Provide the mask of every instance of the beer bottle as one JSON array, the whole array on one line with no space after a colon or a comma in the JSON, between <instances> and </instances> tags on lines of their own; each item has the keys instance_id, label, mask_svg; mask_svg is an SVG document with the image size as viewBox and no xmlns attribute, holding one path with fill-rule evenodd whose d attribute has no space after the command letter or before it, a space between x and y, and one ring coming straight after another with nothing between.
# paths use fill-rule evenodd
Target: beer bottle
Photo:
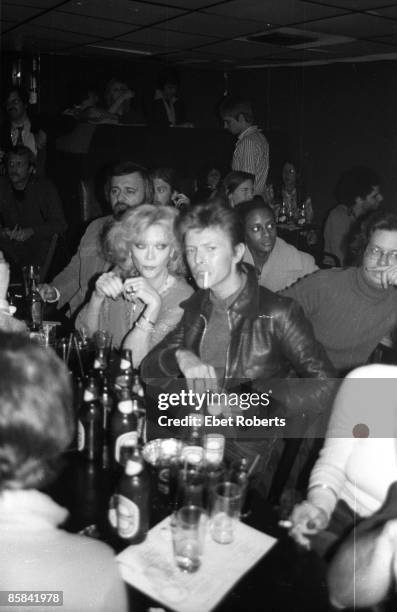
<instances>
[{"instance_id":1,"label":"beer bottle","mask_svg":"<svg viewBox=\"0 0 397 612\"><path fill-rule=\"evenodd\" d=\"M124 474L119 483L116 494L112 498L109 513L109 519L112 526L116 528L119 537L131 544L137 544L145 540L149 527L149 509L150 487L149 476L144 461L138 448L135 448L132 456L126 463Z\"/></svg>"},{"instance_id":2,"label":"beer bottle","mask_svg":"<svg viewBox=\"0 0 397 612\"><path fill-rule=\"evenodd\" d=\"M28 323L29 327L32 332L39 332L42 326L43 320L44 302L37 288L36 283L36 278L31 279L30 289L26 299L27 307L27 311Z\"/></svg>"},{"instance_id":3,"label":"beer bottle","mask_svg":"<svg viewBox=\"0 0 397 612\"><path fill-rule=\"evenodd\" d=\"M99 394L94 375L88 378L87 384L84 390L82 405L80 411L78 423L78 450L90 461L94 461L101 458L103 441L103 421L102 408L98 396Z\"/></svg>"},{"instance_id":4,"label":"beer bottle","mask_svg":"<svg viewBox=\"0 0 397 612\"><path fill-rule=\"evenodd\" d=\"M182 463L187 463L196 466L202 465L203 461L204 453L202 431L202 415L194 413L189 416L189 420L192 424L188 429L184 442L185 444L181 456Z\"/></svg>"},{"instance_id":5,"label":"beer bottle","mask_svg":"<svg viewBox=\"0 0 397 612\"><path fill-rule=\"evenodd\" d=\"M139 374L135 373L133 376L132 385L132 393L139 398L144 404L144 391L140 378Z\"/></svg>"},{"instance_id":6,"label":"beer bottle","mask_svg":"<svg viewBox=\"0 0 397 612\"><path fill-rule=\"evenodd\" d=\"M240 486L241 492L241 505L240 510L242 518L249 514L249 510L250 502L248 492L249 494L249 478L250 480L248 465L248 460L246 457L242 457L241 459L234 463L233 469L232 476L231 480Z\"/></svg>"},{"instance_id":7,"label":"beer bottle","mask_svg":"<svg viewBox=\"0 0 397 612\"><path fill-rule=\"evenodd\" d=\"M284 224L287 223L287 216L288 212L287 210L287 206L284 200L283 200L279 211L278 216L277 222L280 224Z\"/></svg>"},{"instance_id":8,"label":"beer bottle","mask_svg":"<svg viewBox=\"0 0 397 612\"><path fill-rule=\"evenodd\" d=\"M116 374L115 382L115 386L120 389L125 388L131 389L133 372L132 361L132 354L130 349L122 349L120 357L120 361L118 370Z\"/></svg>"},{"instance_id":9,"label":"beer bottle","mask_svg":"<svg viewBox=\"0 0 397 612\"><path fill-rule=\"evenodd\" d=\"M108 468L110 463L109 438L109 429L111 416L113 411L114 401L108 377L104 376L102 382L102 387L100 395L100 400L102 409L103 421L104 442L103 447L102 464L104 468Z\"/></svg>"},{"instance_id":10,"label":"beer bottle","mask_svg":"<svg viewBox=\"0 0 397 612\"><path fill-rule=\"evenodd\" d=\"M120 465L125 466L127 459L131 456L133 449L138 445L138 434L137 427L138 423L137 416L137 412L134 406L129 388L122 388L120 392L120 397L117 404L117 408L112 415L110 427L110 442L112 461L115 466Z\"/></svg>"},{"instance_id":11,"label":"beer bottle","mask_svg":"<svg viewBox=\"0 0 397 612\"><path fill-rule=\"evenodd\" d=\"M307 221L306 216L306 206L305 202L303 202L300 207L299 210L297 222L297 224L301 226L305 225Z\"/></svg>"},{"instance_id":12,"label":"beer bottle","mask_svg":"<svg viewBox=\"0 0 397 612\"><path fill-rule=\"evenodd\" d=\"M100 401L102 406L103 414L103 426L104 432L108 432L110 421L111 415L113 411L114 402L113 395L111 391L111 386L108 377L105 375L102 380L102 386L100 396Z\"/></svg>"},{"instance_id":13,"label":"beer bottle","mask_svg":"<svg viewBox=\"0 0 397 612\"><path fill-rule=\"evenodd\" d=\"M96 351L93 365L93 369L95 373L99 380L102 380L106 373L108 365L107 361L106 350L102 348L98 348Z\"/></svg>"},{"instance_id":14,"label":"beer bottle","mask_svg":"<svg viewBox=\"0 0 397 612\"><path fill-rule=\"evenodd\" d=\"M132 394L133 400L136 400L136 406L138 422L138 434L139 444L142 445L146 443L146 411L144 391L139 375L135 372L133 375L132 384Z\"/></svg>"}]
</instances>

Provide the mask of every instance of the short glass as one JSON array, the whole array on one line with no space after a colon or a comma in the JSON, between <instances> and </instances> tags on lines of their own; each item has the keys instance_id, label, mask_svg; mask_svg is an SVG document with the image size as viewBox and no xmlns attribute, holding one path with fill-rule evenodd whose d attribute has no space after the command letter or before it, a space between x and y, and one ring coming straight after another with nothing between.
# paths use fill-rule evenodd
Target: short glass
<instances>
[{"instance_id":1,"label":"short glass","mask_svg":"<svg viewBox=\"0 0 397 612\"><path fill-rule=\"evenodd\" d=\"M188 505L181 508L175 513L171 528L172 532L174 554L175 562L181 571L189 573L193 573L199 569L203 552L207 521L207 515L204 509L200 507L192 505Z\"/></svg>"}]
</instances>

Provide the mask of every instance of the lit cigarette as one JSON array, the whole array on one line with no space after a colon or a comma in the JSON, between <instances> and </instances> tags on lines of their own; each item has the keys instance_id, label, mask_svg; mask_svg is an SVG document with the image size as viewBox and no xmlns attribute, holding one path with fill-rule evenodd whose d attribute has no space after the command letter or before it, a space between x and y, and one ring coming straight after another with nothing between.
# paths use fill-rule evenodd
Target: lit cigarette
<instances>
[{"instance_id":1,"label":"lit cigarette","mask_svg":"<svg viewBox=\"0 0 397 612\"><path fill-rule=\"evenodd\" d=\"M205 271L203 274L203 288L206 289L208 288L208 271Z\"/></svg>"},{"instance_id":2,"label":"lit cigarette","mask_svg":"<svg viewBox=\"0 0 397 612\"><path fill-rule=\"evenodd\" d=\"M293 525L292 521L288 520L280 520L278 523L279 526L283 528L289 529L293 527Z\"/></svg>"}]
</instances>

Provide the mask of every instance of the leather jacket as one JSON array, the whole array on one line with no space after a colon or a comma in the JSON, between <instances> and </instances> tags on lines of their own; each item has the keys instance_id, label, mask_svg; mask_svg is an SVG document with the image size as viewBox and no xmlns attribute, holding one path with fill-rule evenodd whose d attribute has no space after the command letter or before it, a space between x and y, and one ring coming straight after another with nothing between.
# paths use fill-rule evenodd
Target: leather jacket
<instances>
[{"instance_id":1,"label":"leather jacket","mask_svg":"<svg viewBox=\"0 0 397 612\"><path fill-rule=\"evenodd\" d=\"M321 344L315 339L311 324L306 318L300 306L293 300L274 293L258 285L254 269L245 263L243 269L247 275L246 285L229 308L228 315L231 337L226 358L226 368L223 390L235 390L240 383L249 381L251 391L267 391L271 388L273 397L284 406L287 415L319 414L328 411L335 387L326 380L337 375ZM172 331L146 356L141 366L141 374L148 386L170 392L176 390L176 380L181 374L175 356L176 349L187 349L199 356L201 342L204 336L213 305L210 299L209 290L199 290L180 306L185 310L179 325ZM251 416L256 413L264 416L262 407L248 411Z\"/></svg>"}]
</instances>

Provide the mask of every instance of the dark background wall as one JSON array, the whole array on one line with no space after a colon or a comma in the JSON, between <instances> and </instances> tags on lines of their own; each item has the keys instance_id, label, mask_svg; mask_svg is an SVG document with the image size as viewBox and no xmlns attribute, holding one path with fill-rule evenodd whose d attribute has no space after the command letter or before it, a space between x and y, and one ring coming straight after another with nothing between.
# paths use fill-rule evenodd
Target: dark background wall
<instances>
[{"instance_id":1,"label":"dark background wall","mask_svg":"<svg viewBox=\"0 0 397 612\"><path fill-rule=\"evenodd\" d=\"M300 165L311 193L318 221L322 220L328 209L334 205L332 190L341 171L354 164L370 165L382 175L385 199L393 207L397 202L397 122L394 115L397 104L397 73L395 60L383 62L339 64L303 68L299 67L264 69L231 72L228 76L229 90L234 93L242 93L252 100L258 121L270 140L272 169L276 172L285 158L292 157ZM41 56L41 76L42 110L47 113L59 112L70 104L78 88L88 84L103 86L107 79L116 75L129 81L145 104L154 92L160 67L152 62L121 61L117 58L74 58L67 56ZM183 94L191 118L198 127L220 127L216 109L225 89L225 80L223 72L188 68L180 71ZM5 58L3 75L9 73ZM210 155L212 145L209 141L208 150Z\"/></svg>"},{"instance_id":2,"label":"dark background wall","mask_svg":"<svg viewBox=\"0 0 397 612\"><path fill-rule=\"evenodd\" d=\"M332 191L339 174L343 169L356 164L369 165L379 172L383 180L382 187L387 203L397 208L397 123L395 110L397 106L397 85L396 62L385 62L338 64L317 67L276 69L233 73L230 80L233 91L246 91L254 102L258 118L267 130L288 134L291 148L304 170L312 193L314 204L321 218L333 204Z\"/></svg>"}]
</instances>

